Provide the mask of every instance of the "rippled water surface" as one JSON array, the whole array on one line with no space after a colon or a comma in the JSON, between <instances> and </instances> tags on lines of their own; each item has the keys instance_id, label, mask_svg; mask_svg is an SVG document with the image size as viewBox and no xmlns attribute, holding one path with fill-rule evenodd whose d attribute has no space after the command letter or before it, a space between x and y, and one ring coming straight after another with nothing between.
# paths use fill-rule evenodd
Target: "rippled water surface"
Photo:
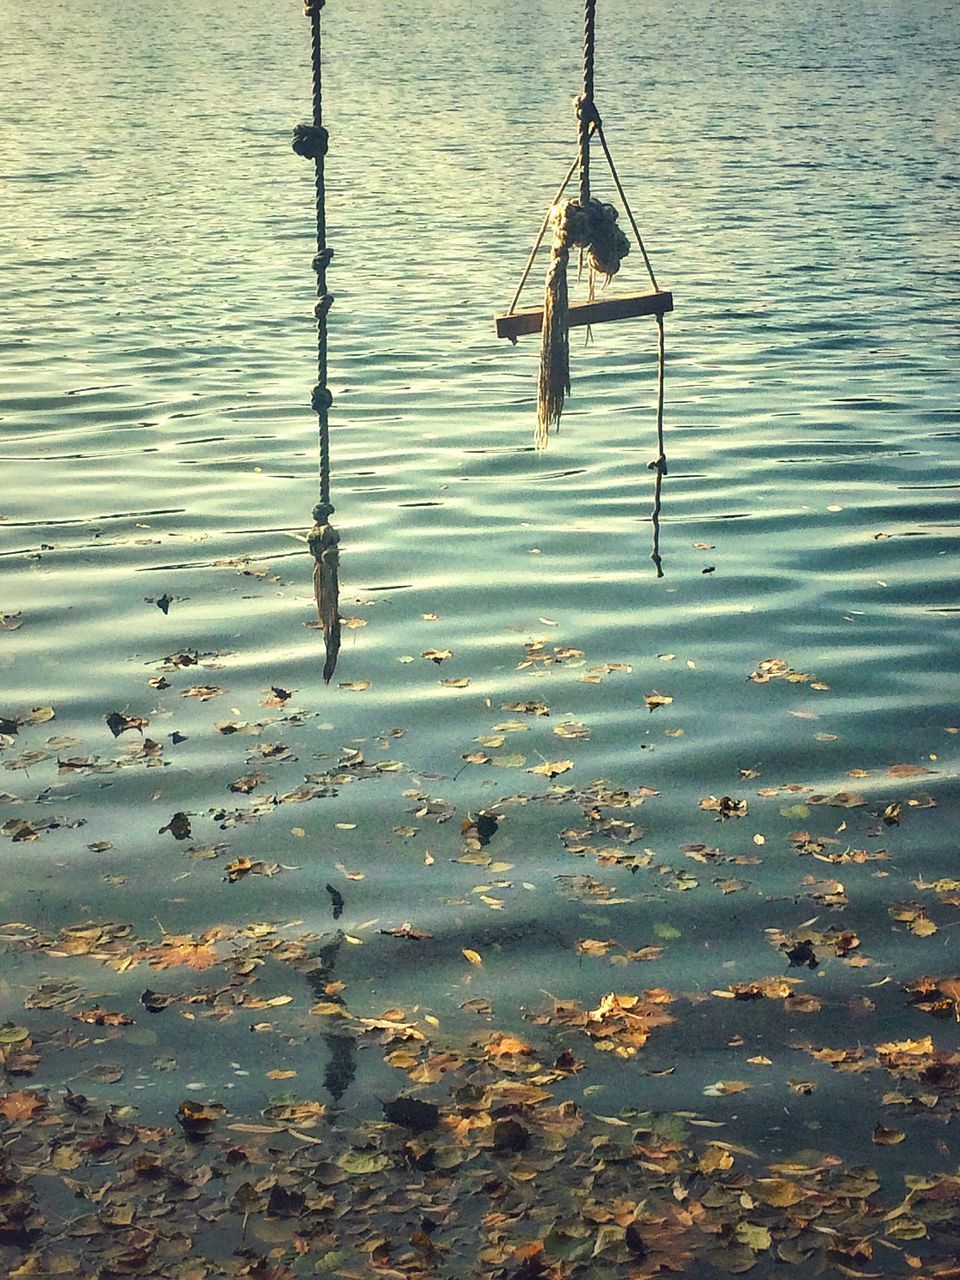
<instances>
[{"instance_id":1,"label":"rippled water surface","mask_svg":"<svg viewBox=\"0 0 960 1280\"><path fill-rule=\"evenodd\" d=\"M564 1093L595 1112L681 1108L728 1126L765 1155L827 1143L845 1106L844 1154L897 1171L956 1167L937 1120L915 1118L902 1145L871 1144L884 1087L812 1060L800 1046L934 1036L940 1049L959 1049L956 1020L935 1023L907 1003L904 982L956 971L956 904L928 886L956 875L960 456L960 25L953 5L600 5L597 94L606 132L661 283L676 295L667 324L666 452L656 574L653 549L656 327L646 320L597 327L590 346L572 341L573 398L545 454L532 450L537 344L498 344L490 317L508 303L546 204L573 155L580 32L577 4L336 0L324 10L330 269L333 483L346 631L336 676L324 687L305 536L316 492L310 167L289 151L289 128L309 110L308 32L296 4L41 5L1 0L0 609L2 916L51 936L83 920L128 922L143 941L260 921L321 933L353 1014L401 1008L460 1037L490 1025L520 1029L555 996L591 1009L605 992L667 988L684 1008L635 1059L594 1052ZM297 1070L300 1093L323 1097L337 1044L317 1039L306 981L268 972L260 986L295 996L298 1034L250 1036L250 1019L151 1022L147 1038L115 1031L107 1052L159 1116L193 1083L254 1113L274 1095L268 1068ZM16 951L0 980L4 1016L23 1022L23 997L53 973L135 1016L148 967L118 972ZM816 970L793 967L769 936L812 920L858 934L868 966L824 954ZM772 976L800 977L823 1006L815 1016L713 998L711 991ZM365 1116L392 1087L370 1052L335 1085L343 1107ZM576 948L585 937L663 954L620 966ZM242 858L281 864L277 875L224 880L224 866ZM75 1069L46 1054L30 1087L58 1088ZM907 902L938 927L925 936L889 914ZM705 1086L735 1076L753 1087L733 1097L703 1096ZM749 679L770 658L808 679ZM746 800L748 812L722 820L701 800ZM149 719L141 731L110 732L112 713ZM498 816L488 843L469 827L481 810ZM618 288L644 287L636 251ZM162 831L175 812L189 816L189 838ZM157 1037L181 1065L154 1071ZM797 831L838 842L798 853ZM845 905L805 879L841 881ZM430 936L417 941L381 933L407 923ZM594 192L614 194L597 157ZM125 1089L84 1079L94 1098ZM462 1004L488 999L493 1024ZM871 859L825 863L853 848Z\"/></svg>"}]
</instances>

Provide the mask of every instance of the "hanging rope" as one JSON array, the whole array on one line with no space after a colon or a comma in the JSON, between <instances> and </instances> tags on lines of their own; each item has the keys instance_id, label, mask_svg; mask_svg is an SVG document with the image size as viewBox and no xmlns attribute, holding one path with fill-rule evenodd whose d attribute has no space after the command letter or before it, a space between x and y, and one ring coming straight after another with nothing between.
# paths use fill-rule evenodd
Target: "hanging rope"
<instances>
[{"instance_id":1,"label":"hanging rope","mask_svg":"<svg viewBox=\"0 0 960 1280\"><path fill-rule=\"evenodd\" d=\"M570 391L569 348L570 307L566 276L571 248L579 248L580 269L587 267L589 300L593 303L598 277L606 284L616 274L631 245L617 222L617 209L592 198L590 184L590 139L596 133L631 228L635 236L655 295L661 293L637 224L612 157L594 99L597 0L584 0L583 85L575 104L578 123L578 154L545 218L507 315L513 313L547 229L552 226L551 258L547 274L542 315L536 441L537 449L545 448L551 427L558 428L566 396ZM658 412L659 466L663 464L662 418L663 404L663 309L672 309L672 295L665 294L665 307L654 311L658 319L660 342ZM579 170L579 197L577 201L562 198L575 168Z\"/></svg>"},{"instance_id":2,"label":"hanging rope","mask_svg":"<svg viewBox=\"0 0 960 1280\"><path fill-rule=\"evenodd\" d=\"M660 551L660 530L661 496L663 478L667 473L667 461L665 455L663 427L665 369L665 347L664 324L662 315L657 315L658 333L658 371L657 416L658 457L649 465L656 472L654 502L651 520L653 535L653 542L651 558L656 568L658 579L664 576Z\"/></svg>"},{"instance_id":3,"label":"hanging rope","mask_svg":"<svg viewBox=\"0 0 960 1280\"><path fill-rule=\"evenodd\" d=\"M617 224L618 212L613 206L590 198L590 139L593 132L601 130L601 122L594 100L596 0L584 0L583 89L575 104L578 122L579 201L559 200L553 205L544 224L553 226L551 260L546 278L539 375L536 447L545 447L551 427L558 427L565 399L570 390L569 355L569 300L566 277L571 247L581 249L581 262L587 261L591 297L598 276L608 283L629 251L629 241Z\"/></svg>"},{"instance_id":4,"label":"hanging rope","mask_svg":"<svg viewBox=\"0 0 960 1280\"><path fill-rule=\"evenodd\" d=\"M585 209L590 199L589 167L590 155L589 141L591 123L598 118L594 100L594 78L596 19L596 0L585 0L584 11L583 74L583 91L576 103L579 127L579 169L580 203Z\"/></svg>"},{"instance_id":5,"label":"hanging rope","mask_svg":"<svg viewBox=\"0 0 960 1280\"><path fill-rule=\"evenodd\" d=\"M334 299L327 291L326 272L333 255L326 242L325 189L324 161L328 146L328 134L323 125L322 104L321 13L325 0L304 0L304 13L310 19L313 87L312 123L297 125L293 132L293 151L315 163L316 215L316 252L312 264L317 280L317 299L314 309L317 325L317 381L311 396L311 404L318 417L319 464L319 500L313 510L314 527L308 536L308 544L315 561L313 579L319 623L324 633L326 654L322 677L328 683L335 671L341 640L339 609L339 534L328 521L334 510L330 495L329 410L333 400L327 384L327 316Z\"/></svg>"}]
</instances>

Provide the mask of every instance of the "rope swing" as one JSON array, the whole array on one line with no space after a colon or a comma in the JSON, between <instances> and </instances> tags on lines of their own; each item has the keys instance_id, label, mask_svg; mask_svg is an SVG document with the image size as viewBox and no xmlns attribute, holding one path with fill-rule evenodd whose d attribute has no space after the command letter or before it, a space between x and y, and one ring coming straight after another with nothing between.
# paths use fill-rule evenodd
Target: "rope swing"
<instances>
[{"instance_id":1,"label":"rope swing","mask_svg":"<svg viewBox=\"0 0 960 1280\"><path fill-rule=\"evenodd\" d=\"M304 12L311 24L313 92L312 124L299 124L294 128L292 145L295 153L315 163L316 213L316 252L312 264L317 280L315 314L317 325L317 381L311 396L311 405L318 418L319 464L319 500L313 509L314 525L307 539L314 561L313 582L319 622L325 637L324 681L329 682L335 670L341 642L341 627L339 611L339 534L329 522L334 509L330 496L329 410L332 404L332 396L327 385L327 316L334 299L327 291L326 272L334 253L326 244L324 159L328 148L328 135L322 121L321 11L326 0L304 0Z\"/></svg>"},{"instance_id":2,"label":"rope swing","mask_svg":"<svg viewBox=\"0 0 960 1280\"><path fill-rule=\"evenodd\" d=\"M597 0L584 0L583 87L575 103L578 123L578 153L544 219L508 312L495 318L497 335L514 341L523 334L541 332L537 428L534 441L538 450L546 447L550 428L558 428L566 396L570 393L569 334L570 327L653 314L659 326L658 395L658 473L665 469L662 433L664 361L663 314L673 309L672 293L660 289L605 138L602 123L594 101L594 79ZM619 224L617 208L590 197L590 142L594 134L599 141L650 278L652 292L597 299L597 281L603 289L618 272L631 244ZM552 228L551 261L547 273L543 308L521 311L515 309L543 240ZM571 250L578 249L580 274L587 270L588 302L569 302L567 274ZM576 170L579 178L579 199L567 199L563 196Z\"/></svg>"}]
</instances>

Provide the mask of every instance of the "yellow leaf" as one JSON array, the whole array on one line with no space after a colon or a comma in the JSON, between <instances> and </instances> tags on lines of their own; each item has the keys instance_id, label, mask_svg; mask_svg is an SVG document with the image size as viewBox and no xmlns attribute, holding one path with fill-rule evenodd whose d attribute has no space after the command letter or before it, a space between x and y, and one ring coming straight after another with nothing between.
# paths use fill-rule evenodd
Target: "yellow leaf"
<instances>
[{"instance_id":1,"label":"yellow leaf","mask_svg":"<svg viewBox=\"0 0 960 1280\"><path fill-rule=\"evenodd\" d=\"M474 966L479 967L483 965L483 960L481 955L477 952L469 948L463 948L462 953L469 963Z\"/></svg>"},{"instance_id":2,"label":"yellow leaf","mask_svg":"<svg viewBox=\"0 0 960 1280\"><path fill-rule=\"evenodd\" d=\"M551 778L568 771L573 768L573 762L569 760L560 760L562 761L545 762L537 766L529 768L527 772Z\"/></svg>"},{"instance_id":3,"label":"yellow leaf","mask_svg":"<svg viewBox=\"0 0 960 1280\"><path fill-rule=\"evenodd\" d=\"M734 1162L733 1157L728 1151L710 1144L698 1161L698 1168L701 1173L709 1173L730 1169Z\"/></svg>"},{"instance_id":4,"label":"yellow leaf","mask_svg":"<svg viewBox=\"0 0 960 1280\"><path fill-rule=\"evenodd\" d=\"M909 929L916 936L925 937L932 936L938 932L938 926L932 921L922 916L910 922Z\"/></svg>"},{"instance_id":5,"label":"yellow leaf","mask_svg":"<svg viewBox=\"0 0 960 1280\"><path fill-rule=\"evenodd\" d=\"M775 1208L785 1208L794 1205L804 1197L804 1193L796 1184L785 1179L771 1178L757 1180L752 1187L752 1194L765 1203Z\"/></svg>"}]
</instances>

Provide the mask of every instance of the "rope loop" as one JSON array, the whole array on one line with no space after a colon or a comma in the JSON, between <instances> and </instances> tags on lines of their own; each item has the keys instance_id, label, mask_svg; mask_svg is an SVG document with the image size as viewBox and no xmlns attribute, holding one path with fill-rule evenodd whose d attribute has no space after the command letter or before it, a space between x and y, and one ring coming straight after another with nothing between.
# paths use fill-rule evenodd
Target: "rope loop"
<instances>
[{"instance_id":1,"label":"rope loop","mask_svg":"<svg viewBox=\"0 0 960 1280\"><path fill-rule=\"evenodd\" d=\"M328 146L328 133L325 127L303 123L296 125L293 131L292 148L297 155L312 160L320 160L327 154Z\"/></svg>"}]
</instances>

